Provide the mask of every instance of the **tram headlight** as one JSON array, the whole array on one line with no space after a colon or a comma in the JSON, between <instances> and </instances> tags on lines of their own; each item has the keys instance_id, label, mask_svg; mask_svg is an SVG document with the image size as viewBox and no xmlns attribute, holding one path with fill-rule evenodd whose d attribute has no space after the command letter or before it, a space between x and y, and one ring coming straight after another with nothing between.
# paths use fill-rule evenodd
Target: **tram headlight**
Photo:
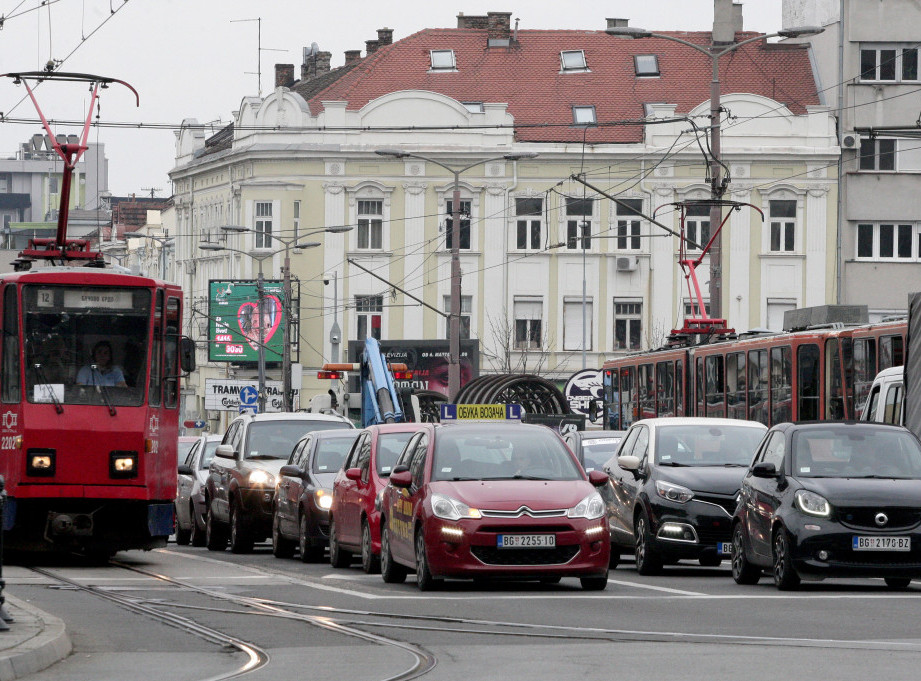
<instances>
[{"instance_id":1,"label":"tram headlight","mask_svg":"<svg viewBox=\"0 0 921 681\"><path fill-rule=\"evenodd\" d=\"M138 453L133 451L123 451L115 450L110 453L110 463L109 470L111 478L133 478L138 476Z\"/></svg>"},{"instance_id":2,"label":"tram headlight","mask_svg":"<svg viewBox=\"0 0 921 681\"><path fill-rule=\"evenodd\" d=\"M56 459L56 453L54 449L46 449L30 448L27 453L27 475L31 476L46 477L51 477L55 475Z\"/></svg>"}]
</instances>

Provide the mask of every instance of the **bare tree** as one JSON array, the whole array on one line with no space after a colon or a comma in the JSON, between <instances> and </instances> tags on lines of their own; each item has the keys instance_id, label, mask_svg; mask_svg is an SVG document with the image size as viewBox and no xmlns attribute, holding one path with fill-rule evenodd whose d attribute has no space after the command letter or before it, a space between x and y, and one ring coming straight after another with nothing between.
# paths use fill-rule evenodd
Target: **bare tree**
<instances>
[{"instance_id":1,"label":"bare tree","mask_svg":"<svg viewBox=\"0 0 921 681\"><path fill-rule=\"evenodd\" d=\"M504 307L501 316L494 316L486 313L492 342L491 347L485 348L483 354L487 357L492 371L499 373L538 374L548 366L551 354L549 350L553 343L553 337L547 330L543 330L537 347L517 348L515 341L515 326L508 313L508 309Z\"/></svg>"}]
</instances>

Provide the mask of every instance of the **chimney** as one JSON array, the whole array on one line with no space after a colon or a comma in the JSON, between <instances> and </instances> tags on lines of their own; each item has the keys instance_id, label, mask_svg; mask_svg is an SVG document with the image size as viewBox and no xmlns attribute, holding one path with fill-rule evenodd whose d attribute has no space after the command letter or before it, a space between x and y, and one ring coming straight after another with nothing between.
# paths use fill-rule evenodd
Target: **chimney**
<instances>
[{"instance_id":1,"label":"chimney","mask_svg":"<svg viewBox=\"0 0 921 681\"><path fill-rule=\"evenodd\" d=\"M465 16L462 12L457 15L457 29L488 29L489 25L489 19L487 16L473 15Z\"/></svg>"},{"instance_id":2,"label":"chimney","mask_svg":"<svg viewBox=\"0 0 921 681\"><path fill-rule=\"evenodd\" d=\"M376 52L380 44L378 40L365 40L366 48L366 52L367 56L369 56Z\"/></svg>"},{"instance_id":3,"label":"chimney","mask_svg":"<svg viewBox=\"0 0 921 681\"><path fill-rule=\"evenodd\" d=\"M326 51L322 51L317 53L315 58L316 62L315 73L317 78L330 72L331 57L331 53Z\"/></svg>"},{"instance_id":4,"label":"chimney","mask_svg":"<svg viewBox=\"0 0 921 681\"><path fill-rule=\"evenodd\" d=\"M733 9L733 4L732 0L714 0L714 17L712 35L713 44L718 45L727 45L735 42L735 31Z\"/></svg>"},{"instance_id":5,"label":"chimney","mask_svg":"<svg viewBox=\"0 0 921 681\"><path fill-rule=\"evenodd\" d=\"M487 12L488 20L488 40L501 40L508 41L510 38L510 23L511 13L507 12Z\"/></svg>"},{"instance_id":6,"label":"chimney","mask_svg":"<svg viewBox=\"0 0 921 681\"><path fill-rule=\"evenodd\" d=\"M361 50L349 50L345 52L345 66L361 60Z\"/></svg>"},{"instance_id":7,"label":"chimney","mask_svg":"<svg viewBox=\"0 0 921 681\"><path fill-rule=\"evenodd\" d=\"M275 87L283 87L290 88L294 82L294 64L275 64Z\"/></svg>"},{"instance_id":8,"label":"chimney","mask_svg":"<svg viewBox=\"0 0 921 681\"><path fill-rule=\"evenodd\" d=\"M378 41L380 47L391 45L393 41L393 29L385 28L377 29Z\"/></svg>"},{"instance_id":9,"label":"chimney","mask_svg":"<svg viewBox=\"0 0 921 681\"><path fill-rule=\"evenodd\" d=\"M627 27L630 19L620 18L607 18L606 20L608 29L612 28L616 28Z\"/></svg>"},{"instance_id":10,"label":"chimney","mask_svg":"<svg viewBox=\"0 0 921 681\"><path fill-rule=\"evenodd\" d=\"M737 33L741 33L743 30L743 8L742 3L734 2L732 6L732 14L731 12L733 30Z\"/></svg>"}]
</instances>

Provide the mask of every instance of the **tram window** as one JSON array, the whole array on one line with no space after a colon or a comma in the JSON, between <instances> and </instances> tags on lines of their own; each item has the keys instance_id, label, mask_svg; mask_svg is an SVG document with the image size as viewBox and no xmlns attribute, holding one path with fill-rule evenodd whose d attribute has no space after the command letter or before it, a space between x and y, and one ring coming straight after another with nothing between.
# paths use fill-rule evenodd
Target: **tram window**
<instances>
[{"instance_id":1,"label":"tram window","mask_svg":"<svg viewBox=\"0 0 921 681\"><path fill-rule=\"evenodd\" d=\"M876 374L876 347L875 338L853 340L854 387L855 418L859 418L865 406L866 400Z\"/></svg>"},{"instance_id":2,"label":"tram window","mask_svg":"<svg viewBox=\"0 0 921 681\"><path fill-rule=\"evenodd\" d=\"M771 372L771 418L773 424L785 422L792 420L792 349L788 346L772 348L770 352Z\"/></svg>"},{"instance_id":3,"label":"tram window","mask_svg":"<svg viewBox=\"0 0 921 681\"><path fill-rule=\"evenodd\" d=\"M845 337L840 339L841 363L843 373L844 413L843 418L854 418L854 360L853 347L854 343L852 338Z\"/></svg>"},{"instance_id":4,"label":"tram window","mask_svg":"<svg viewBox=\"0 0 921 681\"><path fill-rule=\"evenodd\" d=\"M696 412L697 416L706 416L706 406L704 385L704 358L697 358L696 363L696 380L695 384Z\"/></svg>"},{"instance_id":5,"label":"tram window","mask_svg":"<svg viewBox=\"0 0 921 681\"><path fill-rule=\"evenodd\" d=\"M683 388L685 379L684 368L684 364L682 360L677 360L675 363L675 394L676 416L685 416L684 392Z\"/></svg>"},{"instance_id":6,"label":"tram window","mask_svg":"<svg viewBox=\"0 0 921 681\"><path fill-rule=\"evenodd\" d=\"M903 338L898 335L880 337L880 347L878 371L897 366L904 365L903 344Z\"/></svg>"},{"instance_id":7,"label":"tram window","mask_svg":"<svg viewBox=\"0 0 921 681\"><path fill-rule=\"evenodd\" d=\"M726 394L728 411L729 418L747 419L746 396L746 369L745 356L743 352L727 354L726 361Z\"/></svg>"},{"instance_id":8,"label":"tram window","mask_svg":"<svg viewBox=\"0 0 921 681\"><path fill-rule=\"evenodd\" d=\"M824 419L845 419L844 393L841 369L841 357L839 340L834 337L826 341L825 350L825 387L826 401ZM800 357L798 361L802 364L803 360L802 352L805 347L816 347L814 346L804 346L799 349ZM811 417L805 416L801 410L799 416L802 421L808 418L819 418L819 416ZM800 365L800 382L802 383L802 373L804 369ZM803 398L803 387L799 387L801 401Z\"/></svg>"},{"instance_id":9,"label":"tram window","mask_svg":"<svg viewBox=\"0 0 921 681\"><path fill-rule=\"evenodd\" d=\"M621 428L625 429L631 425L635 419L633 387L635 382L635 367L626 367L620 370L620 398Z\"/></svg>"},{"instance_id":10,"label":"tram window","mask_svg":"<svg viewBox=\"0 0 921 681\"><path fill-rule=\"evenodd\" d=\"M619 402L619 389L617 384L618 370L606 369L603 373L603 384L605 412L605 428L615 430L620 428L619 422L620 418L618 406Z\"/></svg>"},{"instance_id":11,"label":"tram window","mask_svg":"<svg viewBox=\"0 0 921 681\"><path fill-rule=\"evenodd\" d=\"M726 417L725 390L724 357L720 355L713 355L706 358L706 415L710 417Z\"/></svg>"},{"instance_id":12,"label":"tram window","mask_svg":"<svg viewBox=\"0 0 921 681\"><path fill-rule=\"evenodd\" d=\"M178 361L179 327L181 323L180 307L179 298L171 297L167 301L166 316L166 332L164 346L164 400L166 408L176 408L178 403L180 367Z\"/></svg>"},{"instance_id":13,"label":"tram window","mask_svg":"<svg viewBox=\"0 0 921 681\"><path fill-rule=\"evenodd\" d=\"M643 364L638 367L637 378L637 383L640 411L639 418L650 418L656 416L655 391L655 382L654 369L652 364Z\"/></svg>"},{"instance_id":14,"label":"tram window","mask_svg":"<svg viewBox=\"0 0 921 681\"><path fill-rule=\"evenodd\" d=\"M674 364L671 362L660 362L656 365L657 409L657 416L675 416L674 381Z\"/></svg>"},{"instance_id":15,"label":"tram window","mask_svg":"<svg viewBox=\"0 0 921 681\"><path fill-rule=\"evenodd\" d=\"M820 356L819 347L814 344L802 344L797 349L797 420L817 420L821 417L820 402ZM838 370L838 384L837 388L840 395L840 364L836 339L829 342L833 347L830 353L826 347L826 356L831 364L837 364ZM833 376L835 372L833 367L829 366L825 376ZM837 407L843 410L843 401L839 400ZM831 399L828 404L831 410ZM839 415L831 418L840 418Z\"/></svg>"},{"instance_id":16,"label":"tram window","mask_svg":"<svg viewBox=\"0 0 921 681\"><path fill-rule=\"evenodd\" d=\"M20 401L20 374L17 290L16 285L7 285L4 291L3 302L3 333L2 356L2 402L11 403Z\"/></svg>"},{"instance_id":17,"label":"tram window","mask_svg":"<svg viewBox=\"0 0 921 681\"><path fill-rule=\"evenodd\" d=\"M766 425L770 425L768 406L768 366L766 350L750 350L748 354L748 401L749 407L748 416L749 420L757 421Z\"/></svg>"},{"instance_id":18,"label":"tram window","mask_svg":"<svg viewBox=\"0 0 921 681\"><path fill-rule=\"evenodd\" d=\"M159 406L161 402L162 330L162 319L164 300L164 293L161 289L156 292L156 300L154 312L153 342L151 350L151 364L148 403L152 406Z\"/></svg>"}]
</instances>

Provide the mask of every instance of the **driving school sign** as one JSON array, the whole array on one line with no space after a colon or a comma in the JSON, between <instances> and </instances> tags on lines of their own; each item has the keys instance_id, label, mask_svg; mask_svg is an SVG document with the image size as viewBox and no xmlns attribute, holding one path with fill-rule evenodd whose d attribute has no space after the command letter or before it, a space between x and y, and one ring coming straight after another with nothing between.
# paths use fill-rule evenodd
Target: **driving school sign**
<instances>
[{"instance_id":1,"label":"driving school sign","mask_svg":"<svg viewBox=\"0 0 921 681\"><path fill-rule=\"evenodd\" d=\"M240 393L247 388L255 388L256 380L222 379L206 379L205 409L213 410L238 412L241 406ZM266 381L266 412L281 412L283 405L283 385L281 381Z\"/></svg>"}]
</instances>

